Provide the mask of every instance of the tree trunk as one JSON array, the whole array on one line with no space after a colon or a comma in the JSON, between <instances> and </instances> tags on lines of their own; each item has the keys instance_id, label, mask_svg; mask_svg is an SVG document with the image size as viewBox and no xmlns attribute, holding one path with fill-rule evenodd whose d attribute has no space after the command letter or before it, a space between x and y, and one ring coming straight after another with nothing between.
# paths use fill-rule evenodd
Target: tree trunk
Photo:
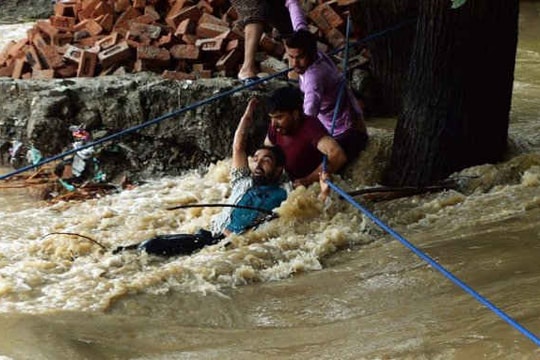
<instances>
[{"instance_id":1,"label":"tree trunk","mask_svg":"<svg viewBox=\"0 0 540 360\"><path fill-rule=\"evenodd\" d=\"M421 2L415 45L413 50L404 99L404 107L399 117L395 133L390 167L386 183L399 185L422 186L444 178L453 172L475 165L500 161L506 149L517 40L519 4L517 0L469 0L459 9L450 9L448 0L431 0Z\"/></svg>"},{"instance_id":2,"label":"tree trunk","mask_svg":"<svg viewBox=\"0 0 540 360\"><path fill-rule=\"evenodd\" d=\"M414 32L414 19L417 14L417 1L411 0L371 0L369 1L360 1L352 7L352 14L353 22L358 31L364 35L372 35L398 25L403 25L398 29L389 32L366 43L371 55L370 70L373 76L374 84L374 98L369 110L371 115L382 116L397 116L401 109L404 79L407 73L412 47Z\"/></svg>"}]
</instances>

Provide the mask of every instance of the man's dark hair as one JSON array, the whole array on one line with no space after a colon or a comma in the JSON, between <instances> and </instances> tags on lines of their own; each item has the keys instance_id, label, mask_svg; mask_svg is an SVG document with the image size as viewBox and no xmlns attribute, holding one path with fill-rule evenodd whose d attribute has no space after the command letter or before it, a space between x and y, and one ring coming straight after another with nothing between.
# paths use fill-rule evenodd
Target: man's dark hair
<instances>
[{"instance_id":1,"label":"man's dark hair","mask_svg":"<svg viewBox=\"0 0 540 360\"><path fill-rule=\"evenodd\" d=\"M267 111L271 114L278 111L287 111L302 110L303 106L303 96L300 90L294 87L287 86L279 88L273 91L267 99Z\"/></svg>"},{"instance_id":2,"label":"man's dark hair","mask_svg":"<svg viewBox=\"0 0 540 360\"><path fill-rule=\"evenodd\" d=\"M296 31L295 31L285 39L285 43L287 47L297 49L303 50L310 60L313 61L317 58L317 39L315 35L305 29L301 29Z\"/></svg>"},{"instance_id":3,"label":"man's dark hair","mask_svg":"<svg viewBox=\"0 0 540 360\"><path fill-rule=\"evenodd\" d=\"M259 146L258 150L264 149L268 150L273 154L275 161L276 166L284 166L285 164L286 159L285 154L282 148L278 145L264 145L260 147Z\"/></svg>"}]
</instances>

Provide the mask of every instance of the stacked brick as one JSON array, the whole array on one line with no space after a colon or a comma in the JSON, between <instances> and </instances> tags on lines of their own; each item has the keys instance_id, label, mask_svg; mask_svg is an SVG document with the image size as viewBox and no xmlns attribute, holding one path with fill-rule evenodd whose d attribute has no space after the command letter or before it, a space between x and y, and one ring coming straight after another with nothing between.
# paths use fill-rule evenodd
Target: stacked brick
<instances>
[{"instance_id":1,"label":"stacked brick","mask_svg":"<svg viewBox=\"0 0 540 360\"><path fill-rule=\"evenodd\" d=\"M22 79L44 79L74 77L90 77L133 72L150 71L162 73L164 77L175 79L193 79L220 76L235 76L243 59L243 30L239 27L237 13L227 0L59 0L54 6L54 15L47 20L39 20L27 33L27 38L9 43L0 53L0 76ZM344 12L350 4L358 0L302 1L310 22L310 30L319 36L322 50L344 45ZM261 38L261 71L273 73L286 68L283 44L269 32Z\"/></svg>"}]
</instances>

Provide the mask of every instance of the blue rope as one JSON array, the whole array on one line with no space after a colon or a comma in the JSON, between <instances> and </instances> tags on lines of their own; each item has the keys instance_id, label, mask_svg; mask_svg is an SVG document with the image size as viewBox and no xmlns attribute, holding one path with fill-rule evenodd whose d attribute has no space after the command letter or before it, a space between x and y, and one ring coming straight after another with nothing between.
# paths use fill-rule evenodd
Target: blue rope
<instances>
[{"instance_id":1,"label":"blue rope","mask_svg":"<svg viewBox=\"0 0 540 360\"><path fill-rule=\"evenodd\" d=\"M478 301L504 320L531 340L538 346L540 346L540 339L535 335L501 310L461 280L416 247L364 207L358 203L346 192L330 181L326 179L326 183L343 198L373 221L377 225L400 242L423 260L461 288L468 293Z\"/></svg>"},{"instance_id":2,"label":"blue rope","mask_svg":"<svg viewBox=\"0 0 540 360\"><path fill-rule=\"evenodd\" d=\"M347 18L346 29L346 41L344 49L345 54L343 60L343 77L340 84L337 98L333 113L331 127L330 132L330 136L334 137L333 136L335 128L335 125L340 108L344 92L346 87L347 81L346 77L347 75L349 52L350 21L350 14ZM325 173L327 170L327 166L328 160L326 155L323 158L322 168Z\"/></svg>"}]
</instances>

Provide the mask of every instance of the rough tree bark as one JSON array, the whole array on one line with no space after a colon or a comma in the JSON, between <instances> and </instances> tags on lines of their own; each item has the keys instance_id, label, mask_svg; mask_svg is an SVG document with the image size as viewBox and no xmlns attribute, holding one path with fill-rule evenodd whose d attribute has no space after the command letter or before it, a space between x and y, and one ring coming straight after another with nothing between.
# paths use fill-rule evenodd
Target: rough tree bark
<instances>
[{"instance_id":1,"label":"rough tree bark","mask_svg":"<svg viewBox=\"0 0 540 360\"><path fill-rule=\"evenodd\" d=\"M473 165L500 161L506 149L517 40L519 4L517 0L469 0L461 7L455 10L450 9L448 0L421 1L415 40L404 98L404 105L396 128L390 166L386 180L387 184L418 186L426 185L446 177L451 173Z\"/></svg>"},{"instance_id":2,"label":"rough tree bark","mask_svg":"<svg viewBox=\"0 0 540 360\"><path fill-rule=\"evenodd\" d=\"M368 1L360 1L352 7L352 18L356 28L359 28L363 35L372 35L398 25L403 25L397 29L366 43L371 55L370 70L373 75L374 98L369 110L370 114L376 116L397 116L401 109L404 80L408 69L414 34L414 25L410 20L416 18L418 0L370 0Z\"/></svg>"}]
</instances>

